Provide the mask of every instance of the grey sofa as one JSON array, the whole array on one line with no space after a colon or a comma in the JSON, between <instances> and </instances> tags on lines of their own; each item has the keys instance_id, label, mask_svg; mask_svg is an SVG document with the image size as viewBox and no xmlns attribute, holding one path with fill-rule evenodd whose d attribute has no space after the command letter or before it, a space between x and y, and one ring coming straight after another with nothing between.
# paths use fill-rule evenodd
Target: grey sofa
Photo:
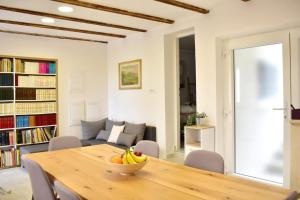
<instances>
[{"instance_id":1,"label":"grey sofa","mask_svg":"<svg viewBox=\"0 0 300 200\"><path fill-rule=\"evenodd\" d=\"M125 130L127 124L130 124L130 126L139 126L143 124L133 124L126 122L121 122L113 121L106 119L105 119L95 122L86 122L82 121L82 138L85 138L81 140L83 146L97 145L100 144L107 144L124 149L128 148L129 147L121 144L110 143L103 139L97 139L97 136L101 130L103 130L108 129L112 127L112 125L125 125ZM151 126L147 126L144 124L145 127L143 136L142 140L147 140L156 141L156 127ZM136 145L136 141L132 144L132 145ZM111 123L108 126L107 123ZM84 126L89 126L88 128ZM91 132L87 134L86 132Z\"/></svg>"},{"instance_id":2,"label":"grey sofa","mask_svg":"<svg viewBox=\"0 0 300 200\"><path fill-rule=\"evenodd\" d=\"M82 122L85 123L89 123L90 125L88 131L91 132L89 136L85 135L87 134L84 132L88 130L83 128L82 133L84 139L81 140L83 146L87 146L103 144L107 144L118 147L124 149L128 148L128 146L113 143L109 143L105 140L97 139L96 138L99 132L100 131L106 129L107 121L110 121L110 126L113 124L117 124L119 125L124 123L126 127L126 122L119 123L121 122L114 122L107 119L104 119L97 122ZM40 144L24 146L20 147L20 155L28 154L33 153L49 151L48 150L49 143L44 143L46 144ZM147 140L156 141L156 127L151 126L147 126L145 125L144 135L142 139ZM21 158L21 164L23 167L23 163ZM135 143L132 144L135 145Z\"/></svg>"}]
</instances>

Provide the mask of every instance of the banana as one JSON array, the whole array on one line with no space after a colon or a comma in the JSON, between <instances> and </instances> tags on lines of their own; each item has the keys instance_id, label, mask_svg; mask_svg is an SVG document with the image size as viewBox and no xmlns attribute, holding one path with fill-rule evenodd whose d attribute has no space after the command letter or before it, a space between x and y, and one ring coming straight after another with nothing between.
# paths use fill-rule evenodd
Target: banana
<instances>
[{"instance_id":1,"label":"banana","mask_svg":"<svg viewBox=\"0 0 300 200\"><path fill-rule=\"evenodd\" d=\"M123 164L129 164L127 160L126 155L127 154L126 152L123 156L122 160L123 162Z\"/></svg>"},{"instance_id":2,"label":"banana","mask_svg":"<svg viewBox=\"0 0 300 200\"><path fill-rule=\"evenodd\" d=\"M140 156L136 156L133 152L129 151L129 153L135 162L138 163L144 162L147 158L148 157L144 155Z\"/></svg>"},{"instance_id":3,"label":"banana","mask_svg":"<svg viewBox=\"0 0 300 200\"><path fill-rule=\"evenodd\" d=\"M130 153L130 151L127 151L126 153L126 157L129 164L136 164L137 163L133 158Z\"/></svg>"}]
</instances>

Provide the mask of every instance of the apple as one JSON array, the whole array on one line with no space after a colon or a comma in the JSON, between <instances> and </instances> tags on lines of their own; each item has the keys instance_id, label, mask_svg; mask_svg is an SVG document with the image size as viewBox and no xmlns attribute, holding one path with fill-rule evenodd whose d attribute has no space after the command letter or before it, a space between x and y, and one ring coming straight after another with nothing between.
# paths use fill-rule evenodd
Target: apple
<instances>
[{"instance_id":1,"label":"apple","mask_svg":"<svg viewBox=\"0 0 300 200\"><path fill-rule=\"evenodd\" d=\"M140 152L135 152L133 153L137 156L141 156L143 154Z\"/></svg>"}]
</instances>

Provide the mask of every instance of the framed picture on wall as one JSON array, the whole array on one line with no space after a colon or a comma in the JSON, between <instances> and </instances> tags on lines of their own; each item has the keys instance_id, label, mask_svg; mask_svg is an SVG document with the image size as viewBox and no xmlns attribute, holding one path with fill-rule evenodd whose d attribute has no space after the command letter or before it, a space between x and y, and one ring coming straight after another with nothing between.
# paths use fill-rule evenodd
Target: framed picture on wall
<instances>
[{"instance_id":1,"label":"framed picture on wall","mask_svg":"<svg viewBox=\"0 0 300 200\"><path fill-rule=\"evenodd\" d=\"M138 60L136 60L119 63L119 89L141 89L142 87L142 60L140 59Z\"/></svg>"}]
</instances>

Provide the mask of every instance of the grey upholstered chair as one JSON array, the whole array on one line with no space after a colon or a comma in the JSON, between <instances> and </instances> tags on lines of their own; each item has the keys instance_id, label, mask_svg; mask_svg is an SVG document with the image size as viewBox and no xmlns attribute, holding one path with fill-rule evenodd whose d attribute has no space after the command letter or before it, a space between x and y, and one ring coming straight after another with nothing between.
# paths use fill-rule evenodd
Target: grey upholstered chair
<instances>
[{"instance_id":1,"label":"grey upholstered chair","mask_svg":"<svg viewBox=\"0 0 300 200\"><path fill-rule=\"evenodd\" d=\"M158 158L159 156L159 147L158 143L154 142L155 141L145 140L141 140L143 141L139 141L136 146L134 150L135 151L141 152L146 155Z\"/></svg>"},{"instance_id":2,"label":"grey upholstered chair","mask_svg":"<svg viewBox=\"0 0 300 200\"><path fill-rule=\"evenodd\" d=\"M184 162L184 165L209 171L220 173L224 173L224 161L222 157L222 156L217 153L209 151L201 150L197 150L190 152L187 156Z\"/></svg>"},{"instance_id":3,"label":"grey upholstered chair","mask_svg":"<svg viewBox=\"0 0 300 200\"><path fill-rule=\"evenodd\" d=\"M25 168L28 172L30 178L33 194L33 199L36 200L56 200L56 198L50 182L46 174L39 164L36 162L30 159L25 159L23 160Z\"/></svg>"},{"instance_id":4,"label":"grey upholstered chair","mask_svg":"<svg viewBox=\"0 0 300 200\"><path fill-rule=\"evenodd\" d=\"M295 200L299 199L299 194L295 191L291 193L285 200Z\"/></svg>"},{"instance_id":5,"label":"grey upholstered chair","mask_svg":"<svg viewBox=\"0 0 300 200\"><path fill-rule=\"evenodd\" d=\"M60 137L56 137L51 139L49 145L49 151L61 150L62 149L73 148L80 147L82 146L81 142L77 137L73 136L62 136Z\"/></svg>"},{"instance_id":6,"label":"grey upholstered chair","mask_svg":"<svg viewBox=\"0 0 300 200\"><path fill-rule=\"evenodd\" d=\"M61 183L59 181L55 181L54 183L55 191L56 191L58 195L60 200L81 200L81 199L77 194L70 190Z\"/></svg>"}]
</instances>

